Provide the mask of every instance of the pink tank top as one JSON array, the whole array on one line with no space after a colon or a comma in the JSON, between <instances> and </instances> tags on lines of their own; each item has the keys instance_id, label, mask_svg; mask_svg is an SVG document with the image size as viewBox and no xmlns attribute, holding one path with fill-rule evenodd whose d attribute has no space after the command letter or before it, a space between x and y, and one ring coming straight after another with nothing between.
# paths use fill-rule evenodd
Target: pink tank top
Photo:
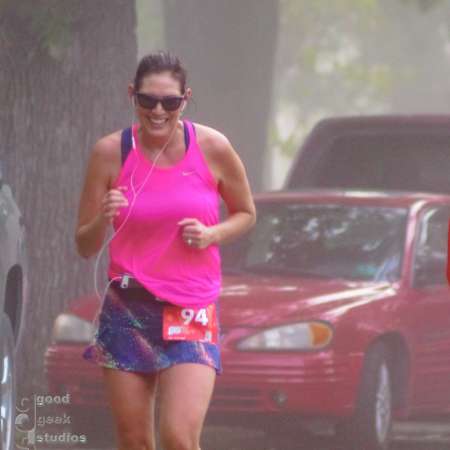
<instances>
[{"instance_id":1,"label":"pink tank top","mask_svg":"<svg viewBox=\"0 0 450 450\"><path fill-rule=\"evenodd\" d=\"M196 218L206 226L216 225L219 220L219 199L218 188L196 139L192 124L187 121L183 121L189 132L189 145L182 160L170 167L154 167L143 188L138 194L126 223L113 238L109 245L110 263L108 273L110 278L120 276L126 273L132 275L149 291L158 297L181 306L204 306L217 300L221 286L221 269L219 248L216 243L204 249L190 248L182 238L182 227L177 223L184 218ZM113 187L124 185L128 187L124 194L128 200L129 206L119 208L120 214L114 218L113 225L115 231L120 227L127 216L134 196L130 183L132 174L137 164L133 177L134 190L138 192L152 166L152 162L142 153L137 134L137 123L132 128L135 146L129 153L118 177L113 183Z\"/></svg>"}]
</instances>

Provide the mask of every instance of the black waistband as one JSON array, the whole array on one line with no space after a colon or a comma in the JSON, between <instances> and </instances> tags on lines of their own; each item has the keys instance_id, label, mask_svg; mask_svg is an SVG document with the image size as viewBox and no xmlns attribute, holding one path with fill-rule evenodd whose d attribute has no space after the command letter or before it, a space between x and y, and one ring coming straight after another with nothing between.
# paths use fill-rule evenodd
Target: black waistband
<instances>
[{"instance_id":1,"label":"black waistband","mask_svg":"<svg viewBox=\"0 0 450 450\"><path fill-rule=\"evenodd\" d=\"M146 297L148 296L152 298L160 303L167 303L167 301L159 298L142 285L134 278L128 277L128 281L126 286L122 286L122 280L115 280L110 283L110 285L112 288L124 293L131 289L131 292L135 292L144 291ZM108 280L111 281L111 279Z\"/></svg>"}]
</instances>

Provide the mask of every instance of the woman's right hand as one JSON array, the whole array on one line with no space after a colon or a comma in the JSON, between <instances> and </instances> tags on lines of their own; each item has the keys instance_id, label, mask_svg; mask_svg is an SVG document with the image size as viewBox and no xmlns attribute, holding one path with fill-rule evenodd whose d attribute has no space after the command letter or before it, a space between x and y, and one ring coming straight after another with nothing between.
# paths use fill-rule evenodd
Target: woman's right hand
<instances>
[{"instance_id":1,"label":"woman's right hand","mask_svg":"<svg viewBox=\"0 0 450 450\"><path fill-rule=\"evenodd\" d=\"M102 207L101 214L102 218L111 222L113 221L114 217L120 214L117 208L128 206L129 202L122 192L123 191L127 190L127 186L118 186L118 188L110 189L105 195L102 200Z\"/></svg>"}]
</instances>

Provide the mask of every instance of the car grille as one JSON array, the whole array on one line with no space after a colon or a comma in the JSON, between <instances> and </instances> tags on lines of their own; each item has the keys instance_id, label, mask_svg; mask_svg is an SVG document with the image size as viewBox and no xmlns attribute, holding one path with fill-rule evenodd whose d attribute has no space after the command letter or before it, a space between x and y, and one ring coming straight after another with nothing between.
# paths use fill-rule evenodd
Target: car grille
<instances>
[{"instance_id":1,"label":"car grille","mask_svg":"<svg viewBox=\"0 0 450 450\"><path fill-rule=\"evenodd\" d=\"M217 387L214 392L211 404L211 409L230 410L238 409L251 411L258 407L263 401L260 391L256 389Z\"/></svg>"}]
</instances>

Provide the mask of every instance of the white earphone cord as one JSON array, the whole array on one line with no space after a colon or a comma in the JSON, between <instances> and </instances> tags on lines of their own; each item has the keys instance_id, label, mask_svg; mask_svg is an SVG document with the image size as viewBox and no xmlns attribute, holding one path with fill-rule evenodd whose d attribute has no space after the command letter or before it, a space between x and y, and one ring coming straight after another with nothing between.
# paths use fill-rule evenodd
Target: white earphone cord
<instances>
[{"instance_id":1,"label":"white earphone cord","mask_svg":"<svg viewBox=\"0 0 450 450\"><path fill-rule=\"evenodd\" d=\"M127 215L121 225L105 243L97 256L94 269L94 282L95 292L100 301L100 305L98 309L95 317L92 322L96 328L98 324L97 320L102 309L105 298L110 285L113 281L122 279L119 277L113 277L107 284L102 297L99 294L97 280L97 275L100 258L104 250L112 240L119 232L123 227L129 217L137 196L142 190L151 174L159 157L166 148L170 141L177 127L178 121L172 130L168 139L155 158L149 171L143 183L136 193L133 183L133 176L140 162L140 158L136 149L136 145L133 133L133 126L131 126L132 149L136 154L138 162L134 168L129 182L133 192L133 198Z\"/></svg>"}]
</instances>

